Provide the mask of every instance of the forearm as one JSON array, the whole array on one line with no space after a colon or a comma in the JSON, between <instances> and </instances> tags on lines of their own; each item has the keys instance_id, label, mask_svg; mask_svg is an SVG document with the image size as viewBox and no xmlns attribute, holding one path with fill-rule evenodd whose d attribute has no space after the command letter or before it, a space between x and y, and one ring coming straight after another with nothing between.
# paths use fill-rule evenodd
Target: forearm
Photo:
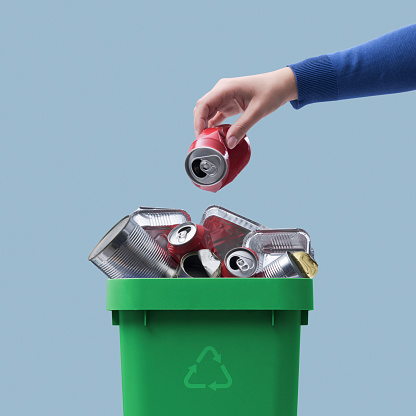
<instances>
[{"instance_id":1,"label":"forearm","mask_svg":"<svg viewBox=\"0 0 416 416\"><path fill-rule=\"evenodd\" d=\"M296 110L310 103L395 93L416 90L416 23L387 34L376 39L346 50L327 55L318 56L289 66L295 74L298 92L298 99L290 102Z\"/></svg>"}]
</instances>

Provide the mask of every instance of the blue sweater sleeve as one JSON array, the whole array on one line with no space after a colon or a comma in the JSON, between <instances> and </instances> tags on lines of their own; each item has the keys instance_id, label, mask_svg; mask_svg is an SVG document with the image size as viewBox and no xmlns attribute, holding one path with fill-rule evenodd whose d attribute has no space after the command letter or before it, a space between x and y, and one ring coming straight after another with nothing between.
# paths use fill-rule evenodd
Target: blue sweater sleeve
<instances>
[{"instance_id":1,"label":"blue sweater sleeve","mask_svg":"<svg viewBox=\"0 0 416 416\"><path fill-rule=\"evenodd\" d=\"M298 100L291 101L292 106L297 109L312 103L403 92L416 89L416 24L414 24L389 33L373 40L352 48L327 55L323 55L305 60L289 66L295 74L298 88Z\"/></svg>"}]
</instances>

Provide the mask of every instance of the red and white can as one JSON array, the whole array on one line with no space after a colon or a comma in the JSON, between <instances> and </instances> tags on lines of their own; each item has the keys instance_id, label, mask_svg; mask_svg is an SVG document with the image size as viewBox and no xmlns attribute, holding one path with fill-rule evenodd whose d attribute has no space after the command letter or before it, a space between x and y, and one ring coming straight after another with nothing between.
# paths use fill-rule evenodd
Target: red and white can
<instances>
[{"instance_id":1,"label":"red and white can","mask_svg":"<svg viewBox=\"0 0 416 416\"><path fill-rule=\"evenodd\" d=\"M204 190L215 192L232 182L248 163L251 155L251 147L247 135L240 141L234 149L229 149L226 145L225 141L228 130L231 125L225 124L212 128L205 129L192 144L189 149L185 162L185 168L188 175L194 184L198 187Z\"/></svg>"},{"instance_id":2,"label":"red and white can","mask_svg":"<svg viewBox=\"0 0 416 416\"><path fill-rule=\"evenodd\" d=\"M242 247L238 247L231 250L227 253L222 264L221 269L221 273L222 277L242 278L246 278L251 277L255 274L258 268L259 263L257 254L253 250L246 248Z\"/></svg>"},{"instance_id":3,"label":"red and white can","mask_svg":"<svg viewBox=\"0 0 416 416\"><path fill-rule=\"evenodd\" d=\"M196 252L203 249L207 249L216 254L216 251L213 245L210 233L206 228L201 225L190 222L185 222L172 229L168 235L168 243L167 248L171 255L179 262L184 255L190 252Z\"/></svg>"}]
</instances>

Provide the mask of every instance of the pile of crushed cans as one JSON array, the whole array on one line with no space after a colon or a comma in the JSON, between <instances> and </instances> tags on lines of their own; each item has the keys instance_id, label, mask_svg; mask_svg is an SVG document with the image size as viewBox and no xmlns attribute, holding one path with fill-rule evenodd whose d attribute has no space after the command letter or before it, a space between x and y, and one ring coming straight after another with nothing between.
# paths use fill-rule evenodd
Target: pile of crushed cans
<instances>
[{"instance_id":1,"label":"pile of crushed cans","mask_svg":"<svg viewBox=\"0 0 416 416\"><path fill-rule=\"evenodd\" d=\"M199 224L192 222L187 211L176 209L142 207L120 221L104 236L91 253L88 259L110 278L278 278L311 278L316 275L318 268L308 233L301 229L271 229L219 206L210 206L205 211Z\"/></svg>"}]
</instances>

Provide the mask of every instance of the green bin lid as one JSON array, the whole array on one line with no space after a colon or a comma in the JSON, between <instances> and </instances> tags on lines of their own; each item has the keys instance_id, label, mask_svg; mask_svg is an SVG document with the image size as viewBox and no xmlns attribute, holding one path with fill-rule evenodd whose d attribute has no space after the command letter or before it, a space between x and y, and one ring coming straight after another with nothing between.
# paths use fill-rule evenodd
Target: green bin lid
<instances>
[{"instance_id":1,"label":"green bin lid","mask_svg":"<svg viewBox=\"0 0 416 416\"><path fill-rule=\"evenodd\" d=\"M107 310L313 310L313 280L305 278L211 278L131 278L129 279L109 279L107 286Z\"/></svg>"}]
</instances>

